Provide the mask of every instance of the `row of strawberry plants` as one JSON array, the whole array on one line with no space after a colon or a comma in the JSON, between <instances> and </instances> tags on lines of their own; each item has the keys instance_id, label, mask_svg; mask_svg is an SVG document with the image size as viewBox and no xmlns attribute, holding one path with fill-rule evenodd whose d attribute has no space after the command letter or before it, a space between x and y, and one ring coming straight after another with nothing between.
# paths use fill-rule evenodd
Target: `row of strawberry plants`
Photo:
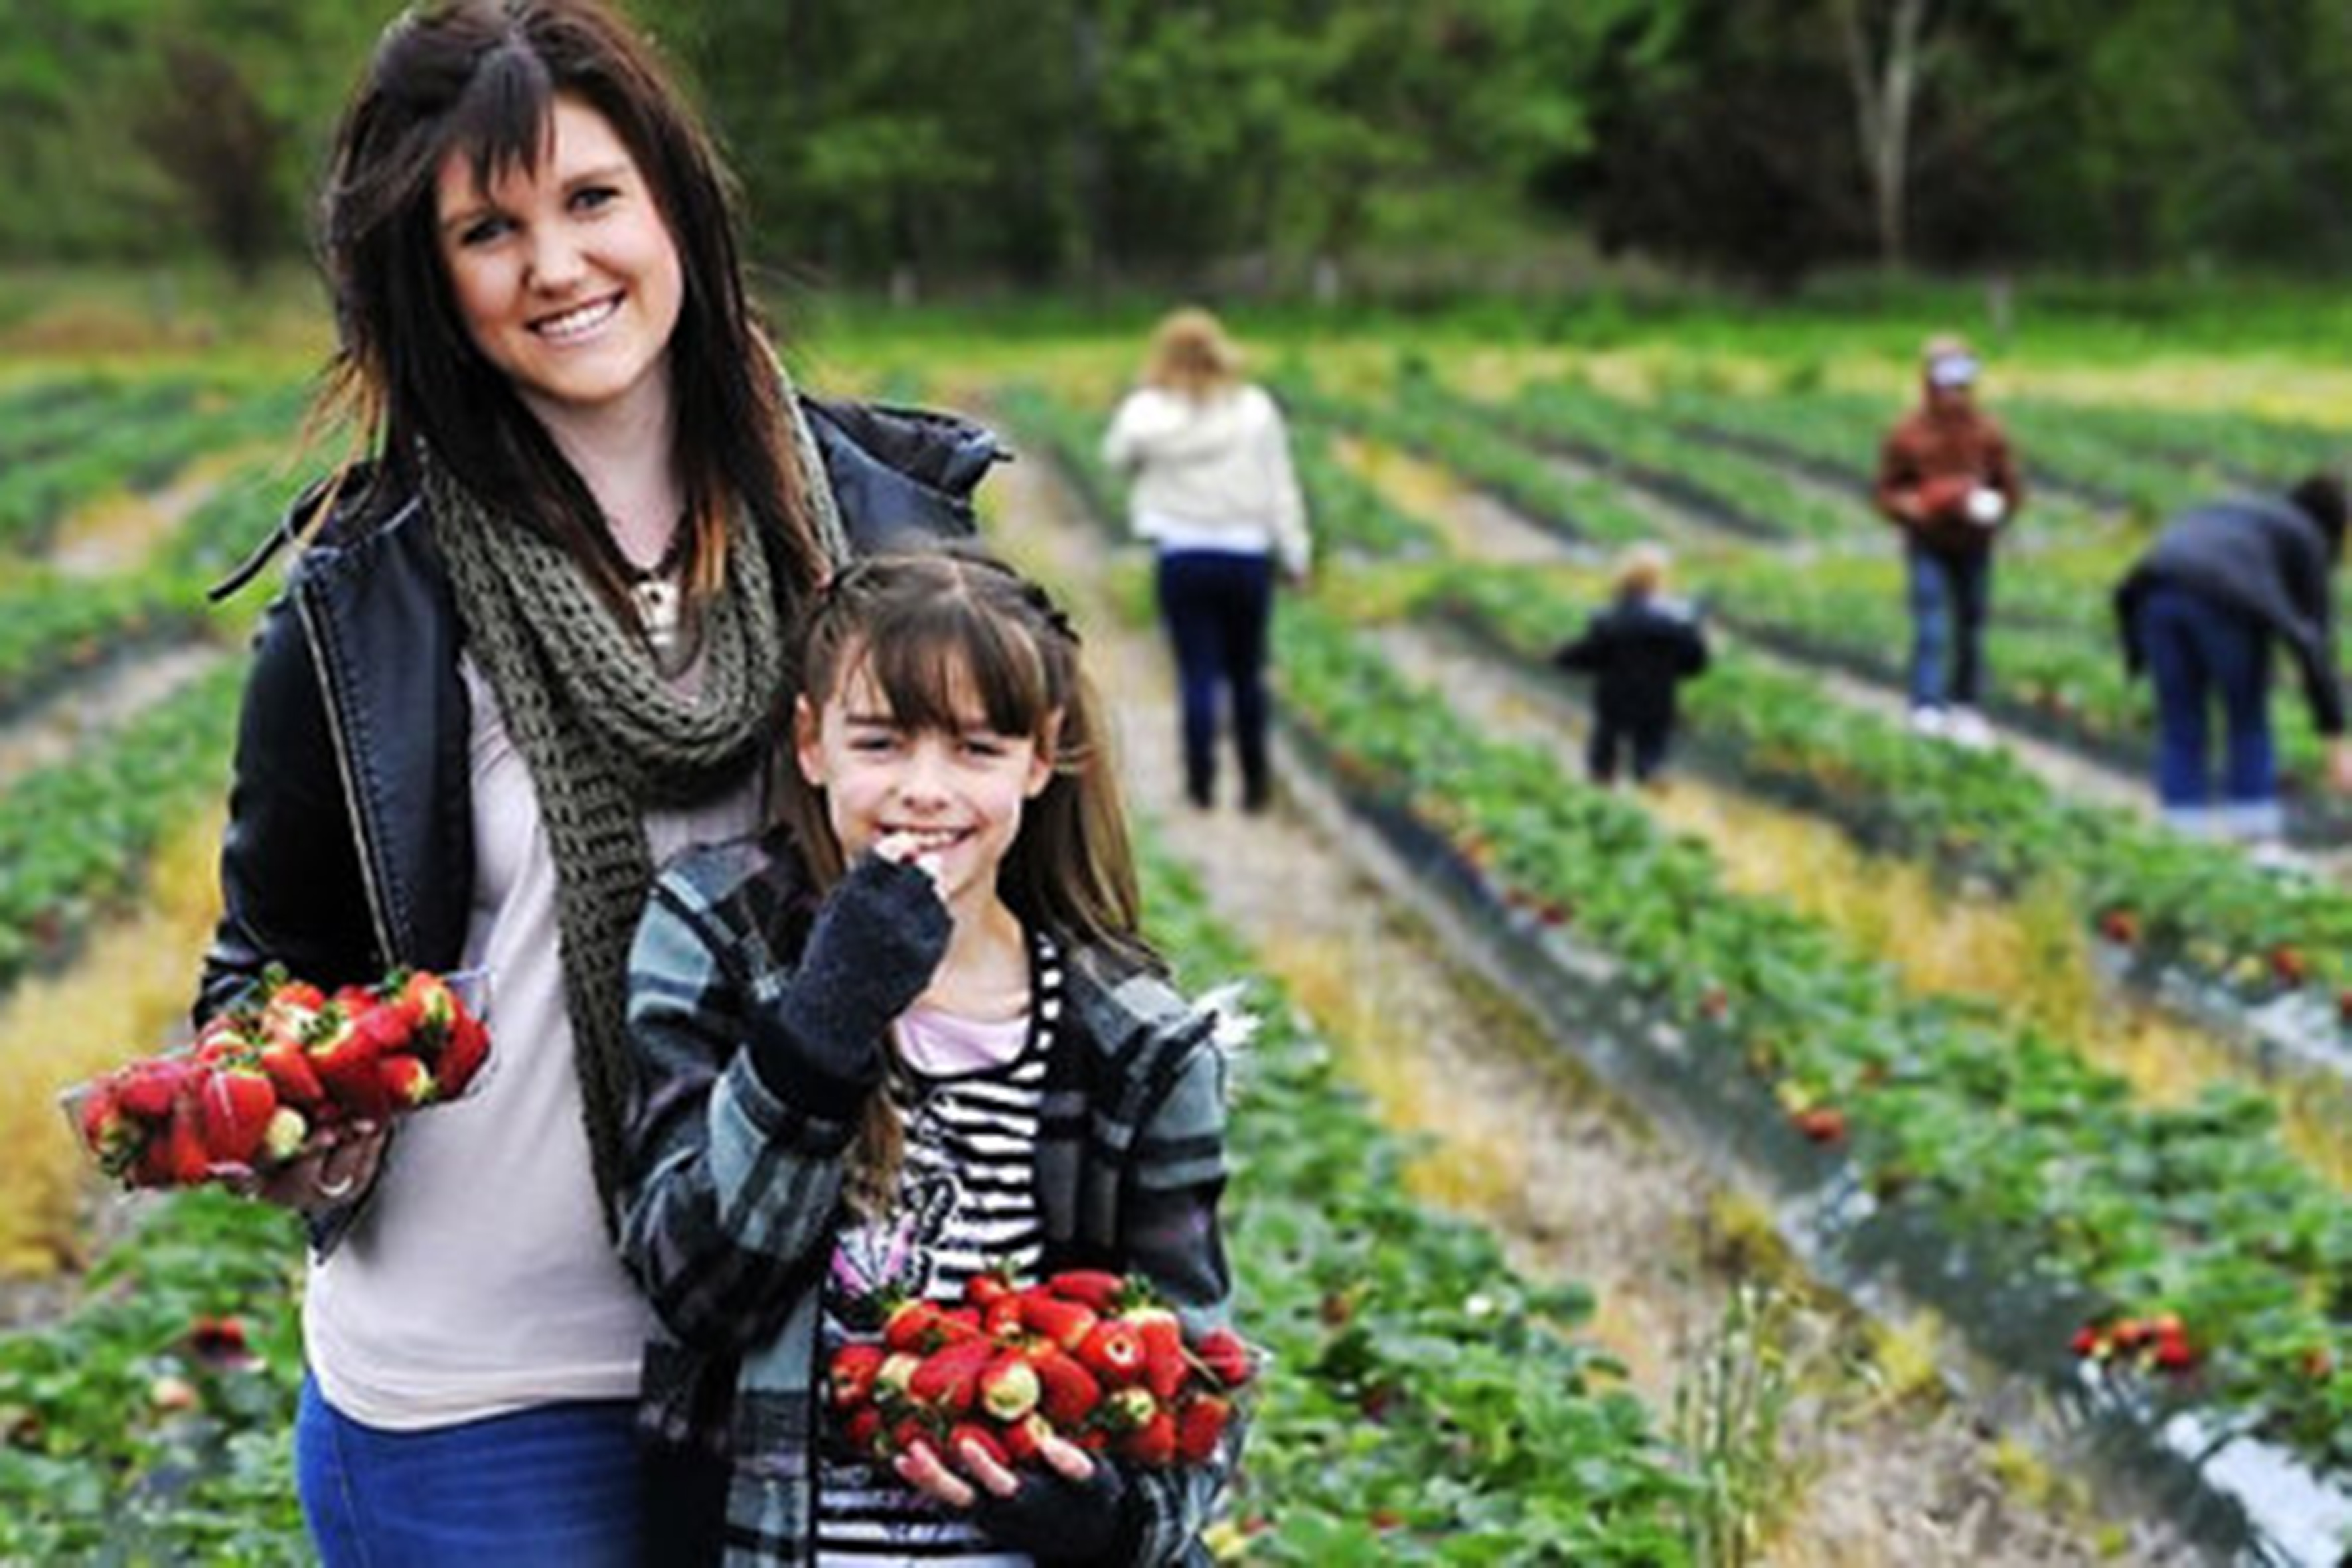
<instances>
[{"instance_id":1,"label":"row of strawberry plants","mask_svg":"<svg viewBox=\"0 0 2352 1568\"><path fill-rule=\"evenodd\" d=\"M146 418L108 416L86 437L47 456L14 466L0 475L0 541L18 551L38 551L73 509L120 489L150 489L162 486L189 462L209 451L243 443L283 439L295 425L300 410L300 388L280 388L256 394L225 394Z\"/></svg>"},{"instance_id":2,"label":"row of strawberry plants","mask_svg":"<svg viewBox=\"0 0 2352 1568\"><path fill-rule=\"evenodd\" d=\"M1618 1385L1620 1368L1567 1335L1592 1311L1591 1294L1578 1286L1538 1286L1515 1274L1488 1231L1426 1209L1407 1196L1406 1146L1381 1128L1276 984L1253 978L1247 996L1259 1026L1237 1062L1230 1212L1242 1323L1273 1355L1237 1502L1252 1563L1459 1563L1465 1536L1479 1543L1475 1561L1669 1564L1688 1560L1681 1510L1694 1500L1643 1406ZM1156 859L1146 889L1153 934L1191 991L1230 980L1249 961L1185 878Z\"/></svg>"},{"instance_id":3,"label":"row of strawberry plants","mask_svg":"<svg viewBox=\"0 0 2352 1568\"><path fill-rule=\"evenodd\" d=\"M42 379L14 388L0 398L0 463L13 468L85 443L116 423L138 424L171 416L185 409L199 395L196 384L179 378L142 378L127 383L118 378L91 374Z\"/></svg>"},{"instance_id":4,"label":"row of strawberry plants","mask_svg":"<svg viewBox=\"0 0 2352 1568\"><path fill-rule=\"evenodd\" d=\"M1281 624L1285 696L1368 793L1432 826L1505 892L1565 923L1622 966L1623 983L1687 1030L1700 1074L1751 1074L1793 1114L1834 1110L1833 1133L1880 1204L1915 1206L2027 1260L2056 1285L2084 1292L2091 1318L2177 1316L2194 1352L2162 1396L2221 1411L2246 1430L2284 1445L2340 1487L2352 1460L2352 1215L2278 1143L2273 1108L2250 1090L2216 1085L2184 1107L2137 1107L2124 1082L2037 1032L2005 1030L1957 1004L1909 998L1885 965L1779 905L1732 894L1703 847L1664 833L1634 805L1570 783L1543 752L1492 742L1450 711L1440 695L1414 688L1329 616L1300 605Z\"/></svg>"},{"instance_id":5,"label":"row of strawberry plants","mask_svg":"<svg viewBox=\"0 0 2352 1568\"><path fill-rule=\"evenodd\" d=\"M2152 972L2177 966L2228 991L2242 1009L2264 1008L2293 994L2323 1032L2307 1054L2352 1072L2352 893L2325 879L2273 876L2230 848L2170 834L2147 822L2063 796L2005 752L1924 746L1900 726L1863 709L1822 703L1815 685L1733 647L1719 649L1707 678L1686 689L1687 739L1747 782L1860 827L1875 845L2016 889L2036 877L2062 873L2080 889L2085 923L2104 938L2127 941ZM1579 590L1538 574L1463 568L1433 582L1429 606L1475 630L1531 668L1542 668L1563 627L1579 624L1599 601L1590 583Z\"/></svg>"},{"instance_id":6,"label":"row of strawberry plants","mask_svg":"<svg viewBox=\"0 0 2352 1568\"><path fill-rule=\"evenodd\" d=\"M1465 1531L1480 1542L1481 1560L1669 1565L1689 1561L1683 1511L1692 1494L1643 1406L1618 1386L1618 1368L1566 1333L1591 1312L1588 1292L1532 1284L1512 1272L1491 1234L1419 1206L1405 1195L1406 1147L1381 1129L1276 987L1251 978L1240 988L1258 1024L1237 1065L1229 1223L1243 1324L1271 1353L1228 1532L1264 1563L1457 1562ZM96 1271L86 1309L49 1330L0 1338L0 1561L59 1561L88 1556L262 1564L303 1560L286 1446L299 1370L294 1227L275 1212L201 1192L171 1199ZM1247 958L1179 872L1157 859L1149 867L1154 933L1189 985L1203 990L1245 973Z\"/></svg>"},{"instance_id":7,"label":"row of strawberry plants","mask_svg":"<svg viewBox=\"0 0 2352 1568\"><path fill-rule=\"evenodd\" d=\"M0 988L10 984L32 963L54 960L72 946L98 916L136 887L150 854L164 830L226 787L223 767L231 742L243 670L226 661L122 725L86 742L64 762L24 774L0 796Z\"/></svg>"},{"instance_id":8,"label":"row of strawberry plants","mask_svg":"<svg viewBox=\"0 0 2352 1568\"><path fill-rule=\"evenodd\" d=\"M1306 424L1330 431L1355 433L1444 465L1467 482L1498 498L1534 522L1574 541L1621 544L1654 537L1660 531L1656 519L1627 502L1616 486L1601 479L1572 477L1496 430L1491 422L1467 416L1452 408L1375 403L1340 396L1319 388L1303 374L1292 370L1275 382L1285 403Z\"/></svg>"},{"instance_id":9,"label":"row of strawberry plants","mask_svg":"<svg viewBox=\"0 0 2352 1568\"><path fill-rule=\"evenodd\" d=\"M1984 635L1988 685L1982 706L1998 720L2112 765L2137 771L2146 767L2154 745L2153 703L2147 683L2127 678L2117 644L2083 627L2008 624L1997 616ZM1797 657L1834 664L1876 683L1901 688L1906 678L1904 660L1910 630L1901 597L1867 590L1844 591L1827 579L1789 596L1727 595L1714 604L1722 620L1744 633ZM2346 826L2322 795L2323 745L2296 685L2284 681L2273 693L2273 724L2283 776L2298 831L2318 839L2341 838Z\"/></svg>"},{"instance_id":10,"label":"row of strawberry plants","mask_svg":"<svg viewBox=\"0 0 2352 1568\"><path fill-rule=\"evenodd\" d=\"M2035 480L2053 481L2063 494L2038 498L2037 511L2053 504L2064 512L2080 512L2079 497L2149 518L2179 504L2193 476L2179 463L2120 446L2087 411L2067 404L1994 396L1988 404L2012 434L2031 486ZM1798 458L1809 466L1837 464L1863 489L1871 483L1879 443L1901 410L1899 405L1857 395L1813 392L1748 397L1678 387L1661 399L1664 414L1682 428L1733 437L1759 450Z\"/></svg>"},{"instance_id":11,"label":"row of strawberry plants","mask_svg":"<svg viewBox=\"0 0 2352 1568\"><path fill-rule=\"evenodd\" d=\"M1475 405L1529 442L1580 451L1622 469L1634 480L1748 531L1767 536L1835 541L1868 535L1872 521L1860 499L1837 499L1793 478L1784 465L1693 441L1656 414L1568 380L1528 384L1508 400L1488 405Z\"/></svg>"},{"instance_id":12,"label":"row of strawberry plants","mask_svg":"<svg viewBox=\"0 0 2352 1568\"><path fill-rule=\"evenodd\" d=\"M209 626L205 592L275 528L289 486L275 473L275 458L251 462L225 478L201 505L179 522L146 563L101 577L66 576L35 562L0 584L0 718L59 690L84 672L149 647L194 638Z\"/></svg>"}]
</instances>

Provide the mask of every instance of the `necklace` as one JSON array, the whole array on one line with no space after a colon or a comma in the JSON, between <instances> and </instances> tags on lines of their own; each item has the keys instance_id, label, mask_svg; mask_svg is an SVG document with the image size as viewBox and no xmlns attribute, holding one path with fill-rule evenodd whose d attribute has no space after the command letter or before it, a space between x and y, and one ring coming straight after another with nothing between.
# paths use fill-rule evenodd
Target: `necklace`
<instances>
[{"instance_id":1,"label":"necklace","mask_svg":"<svg viewBox=\"0 0 2352 1568\"><path fill-rule=\"evenodd\" d=\"M692 539L691 518L681 516L661 557L649 566L640 566L627 560L607 533L607 539L628 583L630 601L658 671L665 679L675 679L691 661L696 650L696 640L685 616L685 595L678 576Z\"/></svg>"}]
</instances>

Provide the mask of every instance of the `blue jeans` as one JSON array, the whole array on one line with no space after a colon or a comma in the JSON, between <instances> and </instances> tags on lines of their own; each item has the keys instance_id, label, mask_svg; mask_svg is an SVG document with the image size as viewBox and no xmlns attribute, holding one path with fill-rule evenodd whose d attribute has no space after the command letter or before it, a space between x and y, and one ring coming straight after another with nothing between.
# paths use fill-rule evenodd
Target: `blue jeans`
<instances>
[{"instance_id":1,"label":"blue jeans","mask_svg":"<svg viewBox=\"0 0 2352 1568\"><path fill-rule=\"evenodd\" d=\"M634 1568L640 1560L642 1480L631 1401L556 1404L442 1428L393 1432L368 1427L333 1410L306 1378L296 1423L295 1455L299 1495L320 1560L329 1568L439 1568L478 1563L502 1568Z\"/></svg>"},{"instance_id":2,"label":"blue jeans","mask_svg":"<svg viewBox=\"0 0 2352 1568\"><path fill-rule=\"evenodd\" d=\"M2161 584L2146 594L2137 606L2136 629L2154 686L2158 724L2156 782L2160 800L2169 809L2203 807L2213 800L2209 756L2210 708L2218 697L2226 735L2221 799L2231 806L2267 806L2277 798L2276 763L2269 718L2271 664L2269 638L2258 623L2186 589Z\"/></svg>"},{"instance_id":3,"label":"blue jeans","mask_svg":"<svg viewBox=\"0 0 2352 1568\"><path fill-rule=\"evenodd\" d=\"M1173 549L1159 556L1157 580L1160 606L1175 652L1181 692L1181 731L1187 795L1202 806L1213 801L1220 697L1229 691L1234 736L1246 805L1265 805L1268 791L1267 735L1268 714L1265 674L1273 596L1274 563L1264 553Z\"/></svg>"},{"instance_id":4,"label":"blue jeans","mask_svg":"<svg viewBox=\"0 0 2352 1568\"><path fill-rule=\"evenodd\" d=\"M1989 604L1991 559L1990 552L1951 556L1914 545L1907 549L1908 604L1913 624L1909 689L1914 707L1974 706L1979 700L1982 669L1981 640Z\"/></svg>"}]
</instances>

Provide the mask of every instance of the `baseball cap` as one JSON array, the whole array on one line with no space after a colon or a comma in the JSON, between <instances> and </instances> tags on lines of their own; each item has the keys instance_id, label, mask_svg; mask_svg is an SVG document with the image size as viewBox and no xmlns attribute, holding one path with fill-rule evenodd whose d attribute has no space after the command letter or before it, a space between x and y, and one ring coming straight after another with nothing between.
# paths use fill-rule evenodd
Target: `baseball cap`
<instances>
[{"instance_id":1,"label":"baseball cap","mask_svg":"<svg viewBox=\"0 0 2352 1568\"><path fill-rule=\"evenodd\" d=\"M1965 341L1952 335L1940 335L1929 340L1923 349L1927 380L1931 385L1942 388L1961 387L1973 384L1980 370L1979 362Z\"/></svg>"}]
</instances>

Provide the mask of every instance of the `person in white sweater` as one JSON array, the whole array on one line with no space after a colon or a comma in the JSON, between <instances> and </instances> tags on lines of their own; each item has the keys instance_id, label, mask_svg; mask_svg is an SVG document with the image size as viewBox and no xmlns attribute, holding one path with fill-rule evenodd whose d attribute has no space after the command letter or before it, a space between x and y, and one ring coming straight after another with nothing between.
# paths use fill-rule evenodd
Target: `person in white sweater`
<instances>
[{"instance_id":1,"label":"person in white sweater","mask_svg":"<svg viewBox=\"0 0 2352 1568\"><path fill-rule=\"evenodd\" d=\"M1307 521L1281 412L1265 390L1241 379L1241 353L1213 314L1188 308L1166 317L1155 332L1140 383L1120 404L1102 442L1104 460L1130 481L1129 508L1134 533L1157 546L1157 596L1179 668L1186 798L1203 809L1214 804L1219 700L1229 694L1245 810L1262 811L1271 799L1265 670L1276 574L1303 584L1312 560Z\"/></svg>"}]
</instances>

